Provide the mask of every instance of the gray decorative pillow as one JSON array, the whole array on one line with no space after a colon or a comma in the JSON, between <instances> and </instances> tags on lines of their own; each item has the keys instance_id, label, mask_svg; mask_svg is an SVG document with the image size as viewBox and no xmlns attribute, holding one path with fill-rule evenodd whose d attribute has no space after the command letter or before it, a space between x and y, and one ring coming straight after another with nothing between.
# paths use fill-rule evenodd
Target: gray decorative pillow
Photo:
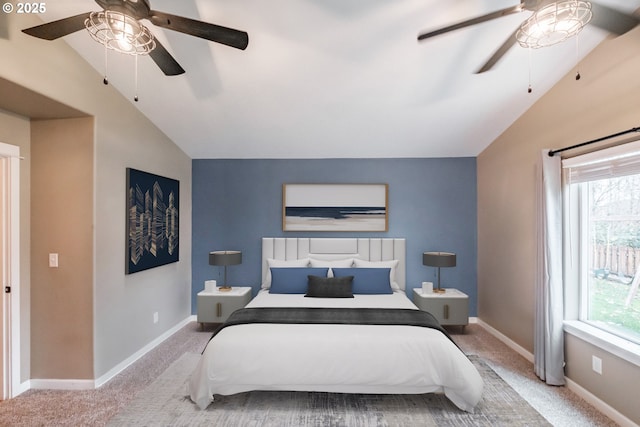
<instances>
[{"instance_id":1,"label":"gray decorative pillow","mask_svg":"<svg viewBox=\"0 0 640 427\"><path fill-rule=\"evenodd\" d=\"M332 298L353 298L352 286L353 276L346 276L334 278L321 277L321 276L308 275L308 285L305 297Z\"/></svg>"}]
</instances>

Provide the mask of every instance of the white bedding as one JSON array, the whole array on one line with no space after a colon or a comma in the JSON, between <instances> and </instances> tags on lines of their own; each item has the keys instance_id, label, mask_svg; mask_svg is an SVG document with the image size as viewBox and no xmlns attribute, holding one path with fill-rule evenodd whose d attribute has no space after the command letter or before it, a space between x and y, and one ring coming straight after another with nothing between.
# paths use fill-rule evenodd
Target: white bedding
<instances>
[{"instance_id":1,"label":"white bedding","mask_svg":"<svg viewBox=\"0 0 640 427\"><path fill-rule=\"evenodd\" d=\"M255 390L278 390L390 394L411 394L442 392L460 409L472 412L482 395L483 381L474 366L455 344L437 330L416 326L349 325L249 324L228 327L219 332L207 346L189 382L189 392L192 400L203 410L211 403L215 394L226 395ZM357 295L353 298L306 298L302 295L270 294L263 289L246 307L351 307L406 308L417 309L401 290L390 295Z\"/></svg>"}]
</instances>

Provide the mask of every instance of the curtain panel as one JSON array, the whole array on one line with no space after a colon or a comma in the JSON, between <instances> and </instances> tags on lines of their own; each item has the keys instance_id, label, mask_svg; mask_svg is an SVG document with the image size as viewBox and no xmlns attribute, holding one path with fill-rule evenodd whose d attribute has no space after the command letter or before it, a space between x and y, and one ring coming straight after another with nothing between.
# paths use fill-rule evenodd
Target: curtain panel
<instances>
[{"instance_id":1,"label":"curtain panel","mask_svg":"<svg viewBox=\"0 0 640 427\"><path fill-rule=\"evenodd\" d=\"M562 185L561 160L559 156L550 157L547 150L543 150L540 155L537 171L536 203L537 207L537 268L535 293L534 362L534 371L540 379L551 385L565 385L564 366L564 334L563 330L564 310L562 227Z\"/></svg>"}]
</instances>

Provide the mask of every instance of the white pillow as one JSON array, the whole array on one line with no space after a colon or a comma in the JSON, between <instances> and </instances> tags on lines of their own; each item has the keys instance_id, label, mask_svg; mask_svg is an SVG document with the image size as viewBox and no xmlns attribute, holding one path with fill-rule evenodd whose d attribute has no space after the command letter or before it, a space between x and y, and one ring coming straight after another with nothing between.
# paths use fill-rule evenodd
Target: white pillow
<instances>
[{"instance_id":1,"label":"white pillow","mask_svg":"<svg viewBox=\"0 0 640 427\"><path fill-rule=\"evenodd\" d=\"M394 291L400 289L395 279L396 270L399 260L377 261L368 261L355 258L354 261L354 266L357 268L390 268L390 280L391 286Z\"/></svg>"},{"instance_id":2,"label":"white pillow","mask_svg":"<svg viewBox=\"0 0 640 427\"><path fill-rule=\"evenodd\" d=\"M267 272L265 280L262 284L262 289L269 289L271 284L272 277L271 272L271 267L282 268L309 267L309 258L304 258L292 260L282 260L267 258Z\"/></svg>"},{"instance_id":3,"label":"white pillow","mask_svg":"<svg viewBox=\"0 0 640 427\"><path fill-rule=\"evenodd\" d=\"M349 259L353 259L355 254L345 253L328 254L318 253L309 253L308 256L311 259L326 261L342 260Z\"/></svg>"},{"instance_id":4,"label":"white pillow","mask_svg":"<svg viewBox=\"0 0 640 427\"><path fill-rule=\"evenodd\" d=\"M354 258L326 260L324 259L318 259L310 258L310 266L314 268L334 267L337 268L349 268L353 266ZM332 269L330 269L327 277L334 277Z\"/></svg>"},{"instance_id":5,"label":"white pillow","mask_svg":"<svg viewBox=\"0 0 640 427\"><path fill-rule=\"evenodd\" d=\"M310 258L310 266L314 268L334 267L341 268L349 268L353 266L354 259L353 258L333 260L326 260Z\"/></svg>"}]
</instances>

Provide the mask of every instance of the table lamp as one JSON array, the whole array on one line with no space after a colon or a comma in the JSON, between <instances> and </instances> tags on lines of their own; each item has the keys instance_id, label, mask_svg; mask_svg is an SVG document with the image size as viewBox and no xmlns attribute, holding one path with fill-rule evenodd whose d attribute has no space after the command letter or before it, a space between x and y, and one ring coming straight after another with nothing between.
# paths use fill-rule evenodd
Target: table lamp
<instances>
[{"instance_id":1,"label":"table lamp","mask_svg":"<svg viewBox=\"0 0 640 427\"><path fill-rule=\"evenodd\" d=\"M456 256L454 253L442 252L423 252L423 265L433 267L437 267L437 288L433 292L439 293L443 293L446 291L440 287L440 267L456 267Z\"/></svg>"},{"instance_id":2,"label":"table lamp","mask_svg":"<svg viewBox=\"0 0 640 427\"><path fill-rule=\"evenodd\" d=\"M242 252L238 251L215 251L209 253L209 264L217 266L224 266L224 279L223 286L219 287L219 291L229 291L233 288L227 285L227 266L232 265L236 265L241 264L242 260Z\"/></svg>"}]
</instances>

